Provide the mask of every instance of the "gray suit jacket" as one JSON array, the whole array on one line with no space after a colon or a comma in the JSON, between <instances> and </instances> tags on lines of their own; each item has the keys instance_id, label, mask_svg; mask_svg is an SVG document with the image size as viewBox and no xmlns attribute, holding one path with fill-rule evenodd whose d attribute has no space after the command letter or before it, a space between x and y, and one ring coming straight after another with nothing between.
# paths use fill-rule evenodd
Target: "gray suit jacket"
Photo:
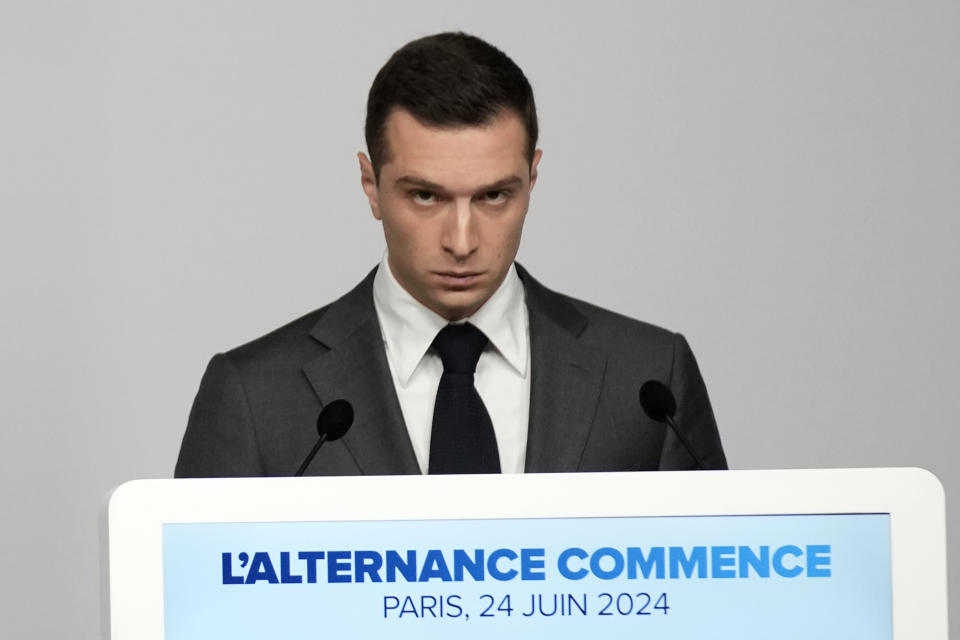
<instances>
[{"instance_id":1,"label":"gray suit jacket","mask_svg":"<svg viewBox=\"0 0 960 640\"><path fill-rule=\"evenodd\" d=\"M341 397L354 405L355 422L343 439L325 445L306 473L317 475L383 475L420 473L389 371L373 299L373 271L358 286L338 300L263 337L212 359L198 390L176 467L176 477L292 476L316 440L316 417L324 404ZM693 354L682 336L553 292L541 285L518 265L529 311L532 370L529 424L525 468L527 472L659 470L697 467L673 434L644 415L638 401L638 389L644 381L655 378L670 386L679 401L676 420L708 467L724 469L726 462L708 397Z\"/></svg>"}]
</instances>

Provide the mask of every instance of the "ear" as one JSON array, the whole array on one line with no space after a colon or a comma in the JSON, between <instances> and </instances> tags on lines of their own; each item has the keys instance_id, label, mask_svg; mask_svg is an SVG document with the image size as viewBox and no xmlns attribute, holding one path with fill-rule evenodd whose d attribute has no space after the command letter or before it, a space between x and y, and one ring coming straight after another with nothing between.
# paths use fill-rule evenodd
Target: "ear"
<instances>
[{"instance_id":1,"label":"ear","mask_svg":"<svg viewBox=\"0 0 960 640\"><path fill-rule=\"evenodd\" d=\"M542 150L538 148L535 152L530 165L530 190L532 190L537 180L538 172L538 165L542 156Z\"/></svg>"},{"instance_id":2,"label":"ear","mask_svg":"<svg viewBox=\"0 0 960 640\"><path fill-rule=\"evenodd\" d=\"M367 197L373 215L377 220L381 219L378 202L378 189L377 178L371 162L365 153L359 152L358 157L360 168L362 188Z\"/></svg>"}]
</instances>

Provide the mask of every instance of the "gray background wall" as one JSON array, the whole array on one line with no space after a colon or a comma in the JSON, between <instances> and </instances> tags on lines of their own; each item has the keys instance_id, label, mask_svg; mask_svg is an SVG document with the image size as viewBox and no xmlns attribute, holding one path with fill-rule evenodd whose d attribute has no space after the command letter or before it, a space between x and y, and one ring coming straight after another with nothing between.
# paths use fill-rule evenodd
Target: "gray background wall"
<instances>
[{"instance_id":1,"label":"gray background wall","mask_svg":"<svg viewBox=\"0 0 960 640\"><path fill-rule=\"evenodd\" d=\"M6 637L93 637L98 630L97 513L109 488L131 478L170 477L188 411L204 365L213 352L239 344L341 294L379 259L383 239L362 198L354 153L362 147L363 100L374 73L396 47L413 37L453 27L475 32L505 49L531 77L540 107L545 152L520 258L546 285L686 333L699 357L733 468L919 466L935 471L947 489L951 552L960 540L960 472L954 462L960 382L958 215L960 204L960 5L954 2L809 1L517 3L375 2L7 2L0 6L0 301L0 494L2 502L0 613ZM960 585L956 557L949 575Z\"/></svg>"}]
</instances>

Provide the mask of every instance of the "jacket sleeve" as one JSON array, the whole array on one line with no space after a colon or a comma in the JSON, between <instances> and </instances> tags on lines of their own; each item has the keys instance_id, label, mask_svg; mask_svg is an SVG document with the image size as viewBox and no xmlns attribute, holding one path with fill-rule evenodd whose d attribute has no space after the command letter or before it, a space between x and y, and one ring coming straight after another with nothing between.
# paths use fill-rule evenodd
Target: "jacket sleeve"
<instances>
[{"instance_id":1,"label":"jacket sleeve","mask_svg":"<svg viewBox=\"0 0 960 640\"><path fill-rule=\"evenodd\" d=\"M704 382L702 378L695 358L685 338L677 333L674 340L673 362L669 385L677 400L677 411L674 419L678 428L682 430L707 469L724 470L728 468L717 426ZM697 469L697 464L674 433L668 428L660 459L659 470Z\"/></svg>"},{"instance_id":2,"label":"jacket sleeve","mask_svg":"<svg viewBox=\"0 0 960 640\"><path fill-rule=\"evenodd\" d=\"M210 362L203 377L191 411L175 469L175 478L204 477L248 477L265 475L256 439L254 422L240 373L228 355L218 353Z\"/></svg>"}]
</instances>

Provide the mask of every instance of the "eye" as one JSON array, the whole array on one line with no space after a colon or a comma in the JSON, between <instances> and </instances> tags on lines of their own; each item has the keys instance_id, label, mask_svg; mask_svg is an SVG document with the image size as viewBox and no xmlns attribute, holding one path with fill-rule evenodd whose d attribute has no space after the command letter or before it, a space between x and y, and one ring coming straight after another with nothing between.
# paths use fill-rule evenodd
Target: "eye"
<instances>
[{"instance_id":1,"label":"eye","mask_svg":"<svg viewBox=\"0 0 960 640\"><path fill-rule=\"evenodd\" d=\"M409 195L414 202L418 204L431 204L437 201L437 197L435 193L425 190L412 190Z\"/></svg>"},{"instance_id":2,"label":"eye","mask_svg":"<svg viewBox=\"0 0 960 640\"><path fill-rule=\"evenodd\" d=\"M483 199L486 203L493 204L502 204L508 197L509 193L505 190L492 190L483 194Z\"/></svg>"}]
</instances>

